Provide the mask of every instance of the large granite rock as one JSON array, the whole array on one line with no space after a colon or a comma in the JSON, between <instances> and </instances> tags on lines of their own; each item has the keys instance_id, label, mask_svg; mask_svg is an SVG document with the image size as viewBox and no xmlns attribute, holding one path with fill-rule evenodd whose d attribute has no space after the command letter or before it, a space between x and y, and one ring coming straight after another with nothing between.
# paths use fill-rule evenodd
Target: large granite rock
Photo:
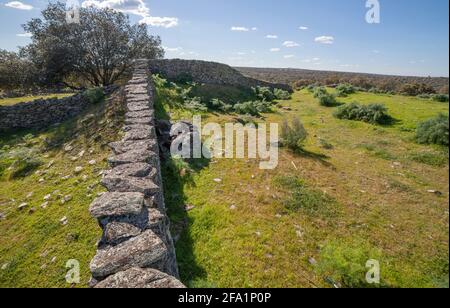
<instances>
[{"instance_id":1,"label":"large granite rock","mask_svg":"<svg viewBox=\"0 0 450 308\"><path fill-rule=\"evenodd\" d=\"M148 151L152 151L155 147L157 144L157 139L156 141L154 137L153 139L149 139L136 141L122 141L110 143L109 145L115 154L118 155L133 151L139 151L143 152Z\"/></svg>"},{"instance_id":2,"label":"large granite rock","mask_svg":"<svg viewBox=\"0 0 450 308\"><path fill-rule=\"evenodd\" d=\"M101 181L102 185L106 187L109 191L114 192L137 192L141 193L145 195L145 197L150 197L160 193L161 190L159 186L155 184L153 180L146 178L142 178L122 176L106 175Z\"/></svg>"},{"instance_id":3,"label":"large granite rock","mask_svg":"<svg viewBox=\"0 0 450 308\"><path fill-rule=\"evenodd\" d=\"M95 279L102 279L110 275L136 267L144 268L149 267L160 269L166 258L168 253L165 244L153 231L149 230L127 241L116 246L98 250L97 254L92 261L90 265L90 269L92 274Z\"/></svg>"},{"instance_id":4,"label":"large granite rock","mask_svg":"<svg viewBox=\"0 0 450 308\"><path fill-rule=\"evenodd\" d=\"M131 269L116 274L109 277L103 281L97 284L95 288L113 288L119 289L138 288L142 289L149 288L186 288L180 281L173 277L154 269L131 268Z\"/></svg>"},{"instance_id":5,"label":"large granite rock","mask_svg":"<svg viewBox=\"0 0 450 308\"><path fill-rule=\"evenodd\" d=\"M108 192L97 198L91 205L89 210L92 216L98 219L111 216L125 216L138 215L142 212L144 205L144 194L137 192Z\"/></svg>"},{"instance_id":6,"label":"large granite rock","mask_svg":"<svg viewBox=\"0 0 450 308\"><path fill-rule=\"evenodd\" d=\"M122 154L112 156L108 158L108 162L114 167L119 165L135 163L150 163L150 164L154 163L157 158L158 160L157 154L151 151L145 149L141 149L137 149L131 150Z\"/></svg>"},{"instance_id":7,"label":"large granite rock","mask_svg":"<svg viewBox=\"0 0 450 308\"><path fill-rule=\"evenodd\" d=\"M128 223L122 222L110 222L105 226L104 235L104 241L108 244L112 245L116 245L124 241L137 236L141 233L141 229L135 226Z\"/></svg>"}]
</instances>

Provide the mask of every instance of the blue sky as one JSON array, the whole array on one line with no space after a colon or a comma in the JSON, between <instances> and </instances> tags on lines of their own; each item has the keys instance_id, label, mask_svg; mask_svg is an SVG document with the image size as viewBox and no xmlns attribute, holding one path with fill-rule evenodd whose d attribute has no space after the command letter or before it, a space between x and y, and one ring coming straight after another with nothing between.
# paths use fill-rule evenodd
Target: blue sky
<instances>
[{"instance_id":1,"label":"blue sky","mask_svg":"<svg viewBox=\"0 0 450 308\"><path fill-rule=\"evenodd\" d=\"M172 0L79 0L86 5L108 6L129 13L133 22L146 22L150 27L150 32L161 36L169 58L201 59L221 62L236 66L281 67L392 74L400 75L449 76L449 0L379 0L381 17L379 25L366 23L366 0ZM17 50L17 46L26 45L30 40L23 32L21 25L32 17L37 17L48 2L41 0L28 0L18 1L0 0L0 49Z\"/></svg>"}]
</instances>

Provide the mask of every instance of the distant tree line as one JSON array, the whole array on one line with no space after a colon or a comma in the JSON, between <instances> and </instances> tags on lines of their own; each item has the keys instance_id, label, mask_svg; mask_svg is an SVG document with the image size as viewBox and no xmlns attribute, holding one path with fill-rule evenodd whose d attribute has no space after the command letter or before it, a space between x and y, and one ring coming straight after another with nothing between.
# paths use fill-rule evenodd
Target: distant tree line
<instances>
[{"instance_id":1,"label":"distant tree line","mask_svg":"<svg viewBox=\"0 0 450 308\"><path fill-rule=\"evenodd\" d=\"M52 88L59 87L82 88L93 86L107 86L113 84L129 73L133 59L140 58L163 58L164 50L161 45L161 39L157 36L149 35L147 24L131 24L129 18L122 13L109 9L100 9L95 7L81 8L80 15L80 23L66 23L66 15L65 4L61 2L51 3L42 12L42 17L33 19L22 26L26 32L31 34L32 43L16 52L0 50L0 89L7 90L28 90L36 88Z\"/></svg>"},{"instance_id":2,"label":"distant tree line","mask_svg":"<svg viewBox=\"0 0 450 308\"><path fill-rule=\"evenodd\" d=\"M290 84L296 89L304 88L311 85L320 86L337 86L341 84L350 84L361 90L382 93L393 93L414 96L426 94L448 94L449 90L448 84L450 79L442 77L416 77L396 76L354 73L306 70L298 69L283 69L261 68L236 68L245 75L255 78L271 82Z\"/></svg>"}]
</instances>

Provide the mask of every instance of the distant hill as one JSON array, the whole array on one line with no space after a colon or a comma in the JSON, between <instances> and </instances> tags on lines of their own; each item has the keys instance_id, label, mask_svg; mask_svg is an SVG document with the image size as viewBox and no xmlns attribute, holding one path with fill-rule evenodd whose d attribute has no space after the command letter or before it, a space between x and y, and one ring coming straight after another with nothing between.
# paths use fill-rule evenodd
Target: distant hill
<instances>
[{"instance_id":1,"label":"distant hill","mask_svg":"<svg viewBox=\"0 0 450 308\"><path fill-rule=\"evenodd\" d=\"M314 83L329 85L347 82L368 89L373 88L377 88L384 91L391 91L398 92L407 84L423 84L431 87L438 93L448 94L448 90L449 78L443 77L416 77L384 75L344 72L324 71L307 70L303 69L275 68L262 68L234 67L244 75L253 78L269 82L290 84L296 87L298 87Z\"/></svg>"}]
</instances>

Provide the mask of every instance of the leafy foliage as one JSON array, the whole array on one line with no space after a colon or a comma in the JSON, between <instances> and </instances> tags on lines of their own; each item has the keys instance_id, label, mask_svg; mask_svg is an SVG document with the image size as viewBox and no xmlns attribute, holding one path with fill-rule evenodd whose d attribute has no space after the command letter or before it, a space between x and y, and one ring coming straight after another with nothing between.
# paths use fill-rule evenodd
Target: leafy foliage
<instances>
[{"instance_id":1,"label":"leafy foliage","mask_svg":"<svg viewBox=\"0 0 450 308\"><path fill-rule=\"evenodd\" d=\"M389 116L387 108L383 105L379 104L361 105L354 103L350 103L352 104L347 104L340 107L337 110L334 114L335 117L342 119L361 121L373 124L388 124L392 121L392 117Z\"/></svg>"},{"instance_id":2,"label":"leafy foliage","mask_svg":"<svg viewBox=\"0 0 450 308\"><path fill-rule=\"evenodd\" d=\"M105 95L105 94L102 88L93 88L86 90L83 94L83 96L89 100L91 104L95 104L99 103L104 99Z\"/></svg>"},{"instance_id":3,"label":"leafy foliage","mask_svg":"<svg viewBox=\"0 0 450 308\"><path fill-rule=\"evenodd\" d=\"M449 144L449 117L440 113L437 117L428 120L419 124L417 128L416 135L417 141L422 144L435 144L439 145L448 146Z\"/></svg>"},{"instance_id":4,"label":"leafy foliage","mask_svg":"<svg viewBox=\"0 0 450 308\"><path fill-rule=\"evenodd\" d=\"M449 95L443 94L435 94L437 95L433 95L432 98L434 101L441 102L446 103L444 102L449 102Z\"/></svg>"},{"instance_id":5,"label":"leafy foliage","mask_svg":"<svg viewBox=\"0 0 450 308\"><path fill-rule=\"evenodd\" d=\"M298 117L295 117L290 125L287 119L284 119L281 126L281 145L286 147L290 149L295 152L299 152L302 151L304 143L308 137L308 133Z\"/></svg>"},{"instance_id":6,"label":"leafy foliage","mask_svg":"<svg viewBox=\"0 0 450 308\"><path fill-rule=\"evenodd\" d=\"M287 91L281 89L275 88L274 91L275 98L279 100L287 100L291 99L291 94Z\"/></svg>"},{"instance_id":7,"label":"leafy foliage","mask_svg":"<svg viewBox=\"0 0 450 308\"><path fill-rule=\"evenodd\" d=\"M259 116L262 113L268 113L272 111L271 108L272 103L264 101L249 101L247 102L241 103L234 105L234 111L239 114L255 116Z\"/></svg>"},{"instance_id":8,"label":"leafy foliage","mask_svg":"<svg viewBox=\"0 0 450 308\"><path fill-rule=\"evenodd\" d=\"M356 91L355 87L353 85L349 84L341 84L336 87L337 95L341 97L345 97L349 95L354 94Z\"/></svg>"}]
</instances>

